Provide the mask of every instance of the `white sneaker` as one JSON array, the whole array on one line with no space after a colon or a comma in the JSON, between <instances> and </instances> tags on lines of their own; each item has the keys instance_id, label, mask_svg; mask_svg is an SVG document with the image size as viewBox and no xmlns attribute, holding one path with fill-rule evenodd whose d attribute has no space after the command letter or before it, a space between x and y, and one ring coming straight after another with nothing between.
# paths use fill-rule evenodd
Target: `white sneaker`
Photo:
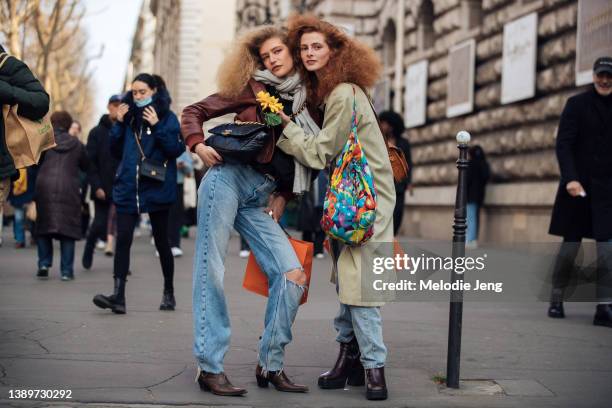
<instances>
[{"instance_id":1,"label":"white sneaker","mask_svg":"<svg viewBox=\"0 0 612 408\"><path fill-rule=\"evenodd\" d=\"M315 258L319 259L323 259L325 257L324 253L317 253L315 256Z\"/></svg>"},{"instance_id":2,"label":"white sneaker","mask_svg":"<svg viewBox=\"0 0 612 408\"><path fill-rule=\"evenodd\" d=\"M250 256L250 251L248 250L241 250L239 253L239 257L242 258L246 258Z\"/></svg>"},{"instance_id":3,"label":"white sneaker","mask_svg":"<svg viewBox=\"0 0 612 408\"><path fill-rule=\"evenodd\" d=\"M473 240L473 241L468 242L465 244L465 248L468 249L477 249L478 247L478 242L477 240Z\"/></svg>"},{"instance_id":4,"label":"white sneaker","mask_svg":"<svg viewBox=\"0 0 612 408\"><path fill-rule=\"evenodd\" d=\"M101 240L97 240L95 248L98 250L104 250L106 247L106 242Z\"/></svg>"},{"instance_id":5,"label":"white sneaker","mask_svg":"<svg viewBox=\"0 0 612 408\"><path fill-rule=\"evenodd\" d=\"M171 250L173 256L176 257L181 257L183 254L183 252L181 248L177 247L172 247Z\"/></svg>"}]
</instances>

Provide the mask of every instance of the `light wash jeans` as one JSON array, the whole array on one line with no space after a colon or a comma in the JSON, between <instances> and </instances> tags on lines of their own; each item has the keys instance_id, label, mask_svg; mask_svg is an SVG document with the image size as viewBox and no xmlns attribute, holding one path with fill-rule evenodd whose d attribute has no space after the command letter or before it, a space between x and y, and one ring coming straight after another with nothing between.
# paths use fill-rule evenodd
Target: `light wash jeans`
<instances>
[{"instance_id":1,"label":"light wash jeans","mask_svg":"<svg viewBox=\"0 0 612 408\"><path fill-rule=\"evenodd\" d=\"M272 218L263 211L270 195L276 187L275 182L247 165L221 164L212 167L201 182L198 193L198 222L193 274L194 353L200 368L208 373L220 373L224 371L223 360L229 348L231 331L229 316L223 289L224 265L231 231L234 227L246 241L269 281L269 297L265 312L264 329L259 346L259 363L265 371L277 371L283 368L284 347L292 340L291 329L304 288L287 279L285 273L302 267L283 230Z\"/></svg>"},{"instance_id":2,"label":"light wash jeans","mask_svg":"<svg viewBox=\"0 0 612 408\"><path fill-rule=\"evenodd\" d=\"M382 321L379 307L368 307L347 305L340 303L340 308L338 314L334 320L334 326L338 333L336 340L342 343L347 343L356 337L361 353L361 361L365 369L378 368L385 366L387 351L383 341L382 328Z\"/></svg>"},{"instance_id":3,"label":"light wash jeans","mask_svg":"<svg viewBox=\"0 0 612 408\"><path fill-rule=\"evenodd\" d=\"M467 231L466 232L466 242L470 242L478 240L479 224L478 225L479 218L478 220L479 205L474 202L472 203L467 203L466 210Z\"/></svg>"}]
</instances>

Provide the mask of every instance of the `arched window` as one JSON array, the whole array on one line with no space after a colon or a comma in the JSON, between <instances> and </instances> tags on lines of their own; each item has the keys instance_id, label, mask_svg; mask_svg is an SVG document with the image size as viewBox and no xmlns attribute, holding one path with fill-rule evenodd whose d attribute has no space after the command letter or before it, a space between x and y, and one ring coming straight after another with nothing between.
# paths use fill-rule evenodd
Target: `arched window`
<instances>
[{"instance_id":1,"label":"arched window","mask_svg":"<svg viewBox=\"0 0 612 408\"><path fill-rule=\"evenodd\" d=\"M433 26L434 16L434 8L431 0L423 0L418 11L417 20L417 42L419 50L425 50L432 47L435 41L435 35Z\"/></svg>"}]
</instances>

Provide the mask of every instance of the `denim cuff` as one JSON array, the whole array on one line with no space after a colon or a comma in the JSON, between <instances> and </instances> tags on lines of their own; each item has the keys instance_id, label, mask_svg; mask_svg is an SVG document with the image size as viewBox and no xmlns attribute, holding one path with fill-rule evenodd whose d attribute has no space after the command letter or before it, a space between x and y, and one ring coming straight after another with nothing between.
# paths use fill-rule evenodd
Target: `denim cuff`
<instances>
[{"instance_id":1,"label":"denim cuff","mask_svg":"<svg viewBox=\"0 0 612 408\"><path fill-rule=\"evenodd\" d=\"M365 369L382 368L386 365L383 363L374 363L364 364L362 360L362 364L364 368Z\"/></svg>"}]
</instances>

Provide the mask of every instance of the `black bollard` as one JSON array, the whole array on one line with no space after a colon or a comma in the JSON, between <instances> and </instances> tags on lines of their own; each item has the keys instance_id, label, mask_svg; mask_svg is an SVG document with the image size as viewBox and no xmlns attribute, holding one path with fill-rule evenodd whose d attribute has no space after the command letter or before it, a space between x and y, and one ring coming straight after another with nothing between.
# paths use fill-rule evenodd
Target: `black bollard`
<instances>
[{"instance_id":1,"label":"black bollard","mask_svg":"<svg viewBox=\"0 0 612 408\"><path fill-rule=\"evenodd\" d=\"M459 157L457 161L458 175L458 181L455 206L453 232L453 240L452 255L453 259L460 258L465 256L465 240L467 224L466 219L467 185L467 171L469 162L468 157L468 144L471 137L467 131L462 131L457 134L456 139L458 143ZM461 343L463 300L463 290L452 290L450 299L448 346L446 385L450 388L459 388ZM456 273L454 269L451 273L451 282L453 283L463 279L463 274Z\"/></svg>"}]
</instances>

